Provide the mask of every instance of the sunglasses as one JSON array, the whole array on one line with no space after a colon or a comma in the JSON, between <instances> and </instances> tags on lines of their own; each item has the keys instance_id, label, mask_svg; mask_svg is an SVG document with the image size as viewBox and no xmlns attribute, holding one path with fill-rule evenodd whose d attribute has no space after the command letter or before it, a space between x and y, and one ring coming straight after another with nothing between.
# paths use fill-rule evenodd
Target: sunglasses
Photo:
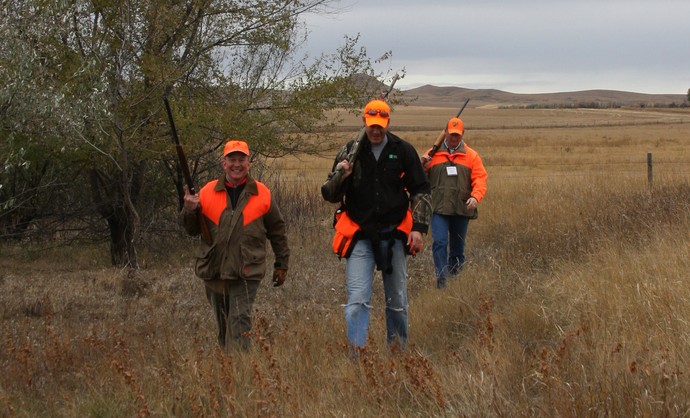
<instances>
[{"instance_id":1,"label":"sunglasses","mask_svg":"<svg viewBox=\"0 0 690 418\"><path fill-rule=\"evenodd\" d=\"M389 112L383 110L369 109L365 114L370 116L374 116L379 115L382 117L386 118L389 117Z\"/></svg>"}]
</instances>

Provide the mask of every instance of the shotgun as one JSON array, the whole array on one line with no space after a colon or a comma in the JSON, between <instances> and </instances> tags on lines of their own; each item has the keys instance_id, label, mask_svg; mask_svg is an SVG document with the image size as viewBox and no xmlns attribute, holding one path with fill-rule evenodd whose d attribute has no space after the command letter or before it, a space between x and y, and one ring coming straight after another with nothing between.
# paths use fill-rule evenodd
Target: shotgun
<instances>
[{"instance_id":1,"label":"shotgun","mask_svg":"<svg viewBox=\"0 0 690 418\"><path fill-rule=\"evenodd\" d=\"M184 178L190 194L195 195L196 191L191 174L185 153L178 137L171 108L167 96L164 96L163 98L170 125L172 134L176 147L177 154ZM206 224L200 211L197 211L202 239L209 245L213 244Z\"/></svg>"},{"instance_id":2,"label":"shotgun","mask_svg":"<svg viewBox=\"0 0 690 418\"><path fill-rule=\"evenodd\" d=\"M429 157L433 157L433 156L437 151L445 138L445 127L444 129L437 138L428 154ZM463 111L467 105L470 99L468 98L465 102L464 104L455 117L459 118Z\"/></svg>"},{"instance_id":3,"label":"shotgun","mask_svg":"<svg viewBox=\"0 0 690 418\"><path fill-rule=\"evenodd\" d=\"M190 194L194 195L196 192L193 182L188 163L182 146L179 140L171 108L167 96L164 96L163 98L172 134L176 147L176 149L180 165Z\"/></svg>"},{"instance_id":4,"label":"shotgun","mask_svg":"<svg viewBox=\"0 0 690 418\"><path fill-rule=\"evenodd\" d=\"M335 171L333 172L322 186L321 190L324 197L328 196L332 196L334 191L343 182L342 177L344 174L344 170L340 167L336 167ZM355 163L361 150L363 141L366 135L366 126L361 128L361 129L357 137L352 144L346 158L351 165ZM400 75L396 74L393 78L387 91L381 93L378 99L385 101L392 90Z\"/></svg>"}]
</instances>

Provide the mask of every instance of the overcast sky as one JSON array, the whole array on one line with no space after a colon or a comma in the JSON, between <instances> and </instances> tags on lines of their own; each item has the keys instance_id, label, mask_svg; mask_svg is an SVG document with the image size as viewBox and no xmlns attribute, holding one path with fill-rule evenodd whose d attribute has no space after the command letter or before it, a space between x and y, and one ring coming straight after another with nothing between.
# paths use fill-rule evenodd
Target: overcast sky
<instances>
[{"instance_id":1,"label":"overcast sky","mask_svg":"<svg viewBox=\"0 0 690 418\"><path fill-rule=\"evenodd\" d=\"M307 17L307 26L310 33L306 52L313 56L323 53L331 53L344 44L344 35L360 35L359 45L366 48L370 57L374 58L391 50L394 57L376 70L406 68L406 77L395 85L403 90L426 84L472 88L492 88L517 93L541 93L603 89L651 93L686 94L690 86L690 0L682 0L406 0L343 0L334 5L341 10L335 15Z\"/></svg>"}]
</instances>

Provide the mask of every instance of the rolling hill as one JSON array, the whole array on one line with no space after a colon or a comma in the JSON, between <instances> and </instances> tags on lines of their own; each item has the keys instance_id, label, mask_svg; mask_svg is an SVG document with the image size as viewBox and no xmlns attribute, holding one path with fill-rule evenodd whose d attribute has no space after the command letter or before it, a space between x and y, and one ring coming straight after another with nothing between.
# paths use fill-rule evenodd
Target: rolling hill
<instances>
[{"instance_id":1,"label":"rolling hill","mask_svg":"<svg viewBox=\"0 0 690 418\"><path fill-rule=\"evenodd\" d=\"M591 90L568 92L533 94L524 94L512 93L494 89L470 89L458 87L440 87L429 85L402 91L397 91L397 95L407 101L420 106L444 106L456 107L467 99L471 99L468 107L531 106L563 106L596 104L600 106L623 106L646 107L676 105L675 106L687 105L687 96L683 94L650 94L610 90Z\"/></svg>"}]
</instances>

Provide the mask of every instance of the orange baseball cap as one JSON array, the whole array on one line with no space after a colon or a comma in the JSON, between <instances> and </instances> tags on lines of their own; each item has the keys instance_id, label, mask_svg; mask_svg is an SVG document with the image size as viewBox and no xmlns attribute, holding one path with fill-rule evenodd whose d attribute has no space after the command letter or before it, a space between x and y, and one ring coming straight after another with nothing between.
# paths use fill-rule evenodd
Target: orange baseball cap
<instances>
[{"instance_id":1,"label":"orange baseball cap","mask_svg":"<svg viewBox=\"0 0 690 418\"><path fill-rule=\"evenodd\" d=\"M464 124L462 120L459 118L455 117L451 119L450 119L447 125L447 129L448 133L453 134L453 133L462 135L464 132Z\"/></svg>"},{"instance_id":2,"label":"orange baseball cap","mask_svg":"<svg viewBox=\"0 0 690 418\"><path fill-rule=\"evenodd\" d=\"M233 152L240 152L246 155L250 155L249 148L246 142L239 140L229 140L225 145L223 153L223 157L224 157Z\"/></svg>"},{"instance_id":3,"label":"orange baseball cap","mask_svg":"<svg viewBox=\"0 0 690 418\"><path fill-rule=\"evenodd\" d=\"M373 100L368 103L367 104L364 109L364 117L366 126L377 125L384 127L384 128L388 126L389 119L390 115L390 108L386 102L382 100Z\"/></svg>"}]
</instances>

